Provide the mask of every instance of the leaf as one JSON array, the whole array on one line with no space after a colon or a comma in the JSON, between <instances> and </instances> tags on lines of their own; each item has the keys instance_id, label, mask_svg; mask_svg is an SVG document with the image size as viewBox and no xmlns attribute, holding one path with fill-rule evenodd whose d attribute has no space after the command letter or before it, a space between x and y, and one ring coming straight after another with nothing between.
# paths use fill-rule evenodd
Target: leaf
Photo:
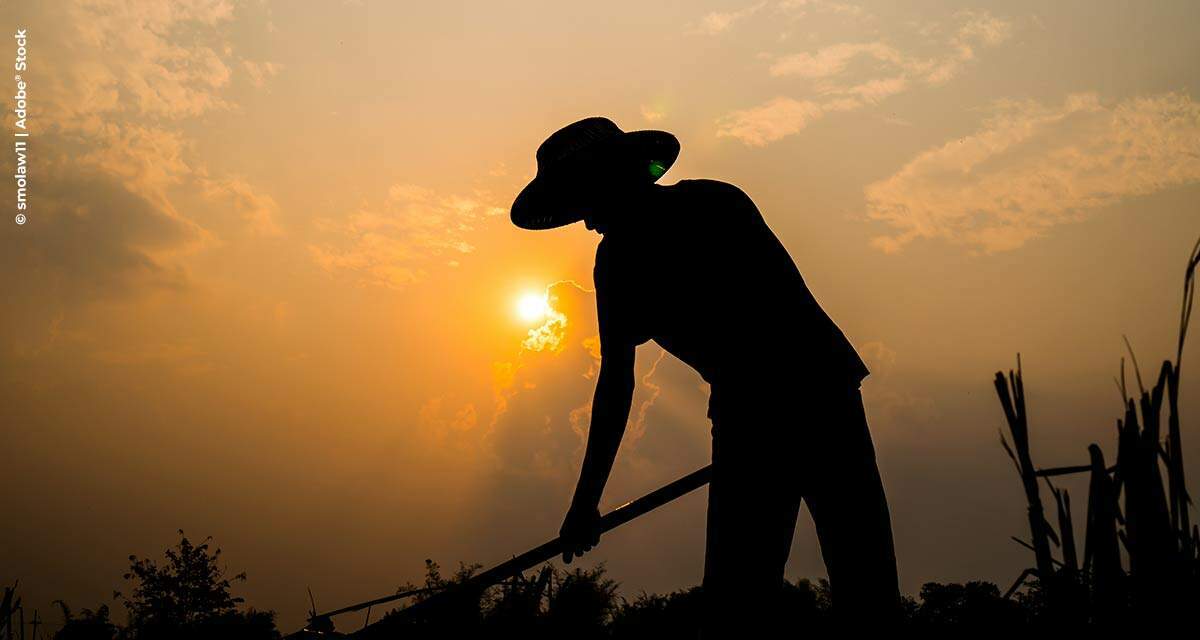
<instances>
[{"instance_id":1,"label":"leaf","mask_svg":"<svg viewBox=\"0 0 1200 640\"><path fill-rule=\"evenodd\" d=\"M1002 430L999 430L1000 440L1003 447L1012 461L1019 476L1022 475L1020 465L1016 456L1005 437Z\"/></svg>"}]
</instances>

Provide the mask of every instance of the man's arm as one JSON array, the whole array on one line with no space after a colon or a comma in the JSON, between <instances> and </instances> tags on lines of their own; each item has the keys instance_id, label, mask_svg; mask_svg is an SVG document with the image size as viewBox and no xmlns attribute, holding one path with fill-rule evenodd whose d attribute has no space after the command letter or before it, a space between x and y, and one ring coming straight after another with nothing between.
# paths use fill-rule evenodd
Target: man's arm
<instances>
[{"instance_id":1,"label":"man's arm","mask_svg":"<svg viewBox=\"0 0 1200 640\"><path fill-rule=\"evenodd\" d=\"M574 496L559 535L566 545L562 558L567 562L588 550L598 542L598 506L613 466L628 420L634 388L634 367L636 346L642 341L637 339L633 319L636 313L636 296L631 296L624 278L619 277L619 271L612 271L607 237L598 249L594 275L601 349L601 364L592 405L592 414L584 458Z\"/></svg>"}]
</instances>

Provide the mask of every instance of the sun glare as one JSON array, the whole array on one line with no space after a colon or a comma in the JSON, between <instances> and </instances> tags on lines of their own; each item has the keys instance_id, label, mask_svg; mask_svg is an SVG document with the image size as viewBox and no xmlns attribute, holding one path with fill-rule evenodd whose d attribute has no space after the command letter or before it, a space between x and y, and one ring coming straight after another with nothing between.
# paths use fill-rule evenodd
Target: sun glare
<instances>
[{"instance_id":1,"label":"sun glare","mask_svg":"<svg viewBox=\"0 0 1200 640\"><path fill-rule=\"evenodd\" d=\"M534 322L540 320L547 315L549 308L546 293L535 293L531 292L523 295L518 299L516 307L518 315L522 320L529 322Z\"/></svg>"}]
</instances>

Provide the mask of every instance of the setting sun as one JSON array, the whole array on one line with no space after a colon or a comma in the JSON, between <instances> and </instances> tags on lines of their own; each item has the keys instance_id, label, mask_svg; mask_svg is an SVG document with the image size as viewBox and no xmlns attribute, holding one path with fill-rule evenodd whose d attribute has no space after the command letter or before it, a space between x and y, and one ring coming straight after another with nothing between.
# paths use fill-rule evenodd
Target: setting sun
<instances>
[{"instance_id":1,"label":"setting sun","mask_svg":"<svg viewBox=\"0 0 1200 640\"><path fill-rule=\"evenodd\" d=\"M546 294L530 292L522 295L518 300L516 307L518 316L524 321L533 322L541 319L549 312L549 306Z\"/></svg>"}]
</instances>

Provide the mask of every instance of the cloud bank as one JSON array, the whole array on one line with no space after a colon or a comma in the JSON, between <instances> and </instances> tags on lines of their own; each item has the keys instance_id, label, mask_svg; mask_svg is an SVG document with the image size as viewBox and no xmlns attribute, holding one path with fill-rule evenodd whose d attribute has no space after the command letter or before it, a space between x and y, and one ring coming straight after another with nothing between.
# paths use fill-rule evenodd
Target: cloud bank
<instances>
[{"instance_id":1,"label":"cloud bank","mask_svg":"<svg viewBox=\"0 0 1200 640\"><path fill-rule=\"evenodd\" d=\"M30 187L36 199L27 225L12 237L4 258L11 268L28 274L23 308L49 308L52 317L62 313L63 307L141 288L184 288L188 278L177 257L214 243L216 235L209 222L179 205L182 194L239 214L251 234L279 234L276 201L242 177L209 171L197 158L186 126L200 116L238 108L230 93L231 82L243 59L227 40L237 7L226 0L154 3L99 0L24 5L21 21L41 37L37 67L31 70L39 108L30 120L38 133L37 173Z\"/></svg>"},{"instance_id":2,"label":"cloud bank","mask_svg":"<svg viewBox=\"0 0 1200 640\"><path fill-rule=\"evenodd\" d=\"M866 186L867 215L891 227L892 233L873 239L874 246L893 253L918 238L938 238L986 253L1014 249L1060 225L1084 220L1100 208L1126 199L1200 181L1200 106L1187 95L1167 93L1107 104L1094 94L1071 95L1060 105L1044 105L1034 101L1000 102L978 132L920 153L893 176Z\"/></svg>"},{"instance_id":3,"label":"cloud bank","mask_svg":"<svg viewBox=\"0 0 1200 640\"><path fill-rule=\"evenodd\" d=\"M917 87L941 85L959 75L970 61L975 60L977 48L997 46L1011 36L1011 24L984 11L960 11L955 16L955 27L949 35L934 41L937 51L932 57L909 53L883 41L835 43L815 50L775 58L768 70L773 77L799 79L808 83L812 94L808 98L777 97L761 105L735 111L717 121L717 136L734 138L748 145L760 147L797 133L828 113L856 110Z\"/></svg>"},{"instance_id":4,"label":"cloud bank","mask_svg":"<svg viewBox=\"0 0 1200 640\"><path fill-rule=\"evenodd\" d=\"M362 284L373 284L399 289L421 279L432 260L441 259L456 266L456 256L472 252L474 248L466 239L467 235L487 218L504 214L505 209L484 202L481 198L439 194L425 188L409 184L399 184L391 187L385 200L378 206L364 205L344 219L326 219L318 221L318 228L329 236L328 242L310 245L310 252L316 264L332 274L350 274Z\"/></svg>"},{"instance_id":5,"label":"cloud bank","mask_svg":"<svg viewBox=\"0 0 1200 640\"><path fill-rule=\"evenodd\" d=\"M28 120L36 138L27 224L4 226L0 267L11 274L9 306L0 318L11 348L0 349L0 366L7 357L29 355L47 335L80 335L77 326L83 311L95 304L192 290L194 282L185 265L187 255L220 244L221 225L230 225L250 236L281 234L276 201L246 178L210 169L199 159L191 127L198 119L239 108L233 86L246 60L229 40L239 6L225 0L193 0L188 2L78 1L22 4L9 7L12 18L37 35L37 57L28 72L36 107ZM252 21L244 25L252 34L256 24ZM5 116L10 129L14 114Z\"/></svg>"}]
</instances>

